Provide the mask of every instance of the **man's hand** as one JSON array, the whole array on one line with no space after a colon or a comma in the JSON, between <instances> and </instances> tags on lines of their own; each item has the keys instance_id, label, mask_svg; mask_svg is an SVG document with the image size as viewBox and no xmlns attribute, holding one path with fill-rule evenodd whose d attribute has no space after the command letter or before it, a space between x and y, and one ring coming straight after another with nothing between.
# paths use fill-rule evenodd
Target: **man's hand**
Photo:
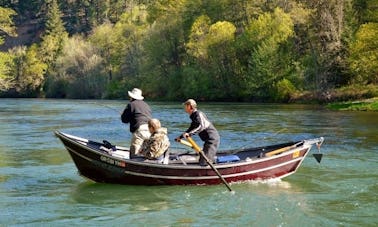
<instances>
[{"instance_id":1,"label":"man's hand","mask_svg":"<svg viewBox=\"0 0 378 227\"><path fill-rule=\"evenodd\" d=\"M180 142L181 139L183 138L188 139L186 138L190 137L189 133L185 133L187 132L184 133L180 136L176 138L175 137L175 141Z\"/></svg>"}]
</instances>

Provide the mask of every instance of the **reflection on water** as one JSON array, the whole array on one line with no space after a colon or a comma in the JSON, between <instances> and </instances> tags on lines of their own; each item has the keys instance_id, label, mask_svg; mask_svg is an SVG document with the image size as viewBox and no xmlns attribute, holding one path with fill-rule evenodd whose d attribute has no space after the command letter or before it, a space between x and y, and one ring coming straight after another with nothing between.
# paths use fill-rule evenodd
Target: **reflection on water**
<instances>
[{"instance_id":1,"label":"reflection on water","mask_svg":"<svg viewBox=\"0 0 378 227\"><path fill-rule=\"evenodd\" d=\"M299 105L262 105L230 103L199 103L199 108L205 112L218 129L222 137L221 148L225 149L264 145L323 136L325 140L321 150L324 154L322 163L318 164L310 154L296 173L283 180L235 183L230 184L236 194L230 193L224 185L206 186L130 186L93 183L81 177L67 152L61 143L52 133L56 130L99 141L105 139L115 144L129 146L130 136L127 125L121 124L119 113L126 105L127 101L111 101L15 99L1 99L0 104L0 206L0 226L21 225L87 225L168 226L360 226L373 226L378 223L377 212L378 171L376 167L378 146L378 113L328 111L319 106ZM180 103L150 102L154 114L169 131L171 141L188 127L190 122ZM179 148L180 144L172 142L172 146Z\"/></svg>"},{"instance_id":2,"label":"reflection on water","mask_svg":"<svg viewBox=\"0 0 378 227\"><path fill-rule=\"evenodd\" d=\"M130 211L135 211L162 210L168 208L170 195L168 194L170 187L156 187L130 186L104 184L88 182L85 182L78 185L72 193L72 197L75 202L94 205L116 206L128 206ZM159 193L159 189L161 189L166 193Z\"/></svg>"}]
</instances>

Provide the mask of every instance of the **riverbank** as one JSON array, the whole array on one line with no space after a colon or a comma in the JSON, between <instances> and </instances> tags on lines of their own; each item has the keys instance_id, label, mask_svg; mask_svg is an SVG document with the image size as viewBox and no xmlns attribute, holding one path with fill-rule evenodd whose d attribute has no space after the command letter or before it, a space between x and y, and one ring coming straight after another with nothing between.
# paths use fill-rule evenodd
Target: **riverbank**
<instances>
[{"instance_id":1,"label":"riverbank","mask_svg":"<svg viewBox=\"0 0 378 227\"><path fill-rule=\"evenodd\" d=\"M304 104L320 104L326 106L326 108L333 110L348 111L378 111L378 85L369 84L371 85L353 85L345 87L335 89L331 89L326 91L306 91L296 92L293 94L291 94L289 100L284 101L275 103L287 104L285 103ZM8 94L9 95L5 95L0 93L0 98L33 98L28 96L27 97ZM176 100L157 100L151 97L150 101L178 101ZM229 103L234 101L238 102L241 100L222 100ZM269 100L260 100L261 103L269 103ZM205 101L213 101L211 100L202 100ZM222 101L221 99L216 101ZM245 102L249 102L246 99Z\"/></svg>"},{"instance_id":2,"label":"riverbank","mask_svg":"<svg viewBox=\"0 0 378 227\"><path fill-rule=\"evenodd\" d=\"M292 103L300 103L307 104L316 103L324 105L329 109L335 110L360 111L378 111L378 85L353 85L349 86L325 91L310 91L299 93L293 96L290 101Z\"/></svg>"},{"instance_id":3,"label":"riverbank","mask_svg":"<svg viewBox=\"0 0 378 227\"><path fill-rule=\"evenodd\" d=\"M327 104L326 107L332 110L349 111L378 111L378 97L374 97L376 98L365 99L363 100L344 102L339 102Z\"/></svg>"}]
</instances>

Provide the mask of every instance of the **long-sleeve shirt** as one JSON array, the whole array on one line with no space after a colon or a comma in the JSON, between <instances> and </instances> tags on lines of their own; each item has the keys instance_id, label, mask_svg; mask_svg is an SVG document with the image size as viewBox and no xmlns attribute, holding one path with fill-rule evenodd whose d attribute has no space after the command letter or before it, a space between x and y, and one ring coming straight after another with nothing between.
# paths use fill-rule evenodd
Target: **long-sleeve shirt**
<instances>
[{"instance_id":1,"label":"long-sleeve shirt","mask_svg":"<svg viewBox=\"0 0 378 227\"><path fill-rule=\"evenodd\" d=\"M191 118L192 122L190 126L186 131L189 135L198 134L199 136L203 141L214 140L214 139L219 140L219 135L216 129L213 125L208 119L206 115L202 112L198 110L196 110L190 115L190 120Z\"/></svg>"},{"instance_id":2,"label":"long-sleeve shirt","mask_svg":"<svg viewBox=\"0 0 378 227\"><path fill-rule=\"evenodd\" d=\"M124 110L121 116L121 119L123 123L130 123L130 132L134 132L138 129L140 125L149 123L148 122L148 120L152 118L151 110L148 104L146 103L142 100L133 100L129 102L127 106Z\"/></svg>"}]
</instances>

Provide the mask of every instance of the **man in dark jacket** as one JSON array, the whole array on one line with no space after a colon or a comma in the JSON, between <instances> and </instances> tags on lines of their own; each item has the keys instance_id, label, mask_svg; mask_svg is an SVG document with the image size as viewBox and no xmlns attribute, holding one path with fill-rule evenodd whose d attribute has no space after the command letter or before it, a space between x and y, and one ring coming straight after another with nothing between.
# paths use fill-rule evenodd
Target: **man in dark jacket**
<instances>
[{"instance_id":1,"label":"man in dark jacket","mask_svg":"<svg viewBox=\"0 0 378 227\"><path fill-rule=\"evenodd\" d=\"M220 143L220 137L218 132L211 122L208 119L205 114L197 109L197 103L192 99L188 99L184 104L185 110L190 116L192 122L189 128L180 136L175 140L179 140L182 138L186 138L195 134L198 134L201 140L205 142L203 146L203 151L208 159L214 162L215 155ZM206 166L207 164L205 159L201 156L198 163L202 166Z\"/></svg>"},{"instance_id":2,"label":"man in dark jacket","mask_svg":"<svg viewBox=\"0 0 378 227\"><path fill-rule=\"evenodd\" d=\"M138 155L142 144L144 140L148 139L150 137L150 133L148 127L148 121L152 118L151 109L147 103L143 101L144 97L142 96L142 92L139 88L135 88L131 91L127 91L130 98L130 101L124 110L121 116L122 123L130 123L130 131L132 134L130 149L130 155Z\"/></svg>"}]
</instances>

